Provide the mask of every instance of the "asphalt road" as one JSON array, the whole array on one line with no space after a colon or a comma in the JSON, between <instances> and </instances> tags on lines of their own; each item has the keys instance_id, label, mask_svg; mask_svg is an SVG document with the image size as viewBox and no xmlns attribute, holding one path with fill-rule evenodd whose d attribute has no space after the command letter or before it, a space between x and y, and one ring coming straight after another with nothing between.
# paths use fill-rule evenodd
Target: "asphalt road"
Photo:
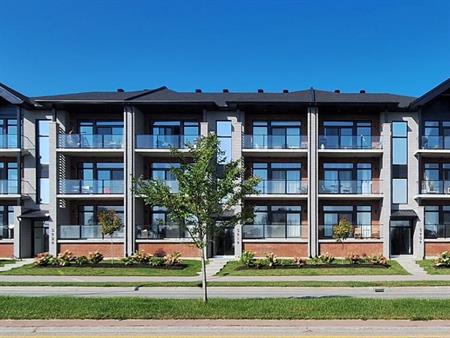
<instances>
[{"instance_id":1,"label":"asphalt road","mask_svg":"<svg viewBox=\"0 0 450 338\"><path fill-rule=\"evenodd\" d=\"M324 321L302 320L179 320L127 320L123 321L113 320L50 320L8 321L0 321L0 336L36 337L41 336L65 336L80 337L84 336L125 337L163 336L182 337L237 337L262 337L266 336L279 337L302 336L320 336L385 337L393 336L398 337L450 337L450 321L406 321L402 320L392 321L381 320L377 321L345 320L328 320Z\"/></svg>"},{"instance_id":2,"label":"asphalt road","mask_svg":"<svg viewBox=\"0 0 450 338\"><path fill-rule=\"evenodd\" d=\"M208 289L210 297L221 298L280 298L295 297L299 298L322 297L330 297L334 296L345 297L370 298L382 298L386 299L405 298L440 299L450 299L450 287L407 287L379 288L367 287L363 288L331 287L310 288L304 287L211 287ZM31 286L29 287L0 287L0 296L27 296L31 297L48 296L105 297L131 297L183 299L200 298L202 294L201 288L189 287L144 287L135 289L131 287L43 287Z\"/></svg>"}]
</instances>

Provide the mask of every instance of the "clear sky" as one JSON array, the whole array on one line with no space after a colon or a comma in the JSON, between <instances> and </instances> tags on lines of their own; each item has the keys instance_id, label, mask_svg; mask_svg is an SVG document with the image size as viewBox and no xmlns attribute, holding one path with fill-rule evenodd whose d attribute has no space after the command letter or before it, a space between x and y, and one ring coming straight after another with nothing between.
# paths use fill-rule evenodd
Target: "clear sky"
<instances>
[{"instance_id":1,"label":"clear sky","mask_svg":"<svg viewBox=\"0 0 450 338\"><path fill-rule=\"evenodd\" d=\"M450 0L340 0L234 0L175 1L127 0L0 0L0 81L30 96L80 91L153 88L165 85L179 91L201 88L205 91L219 91L227 87L232 91L256 91L259 87L269 91L293 90L313 87L327 90L358 91L363 88L370 92L381 91L418 96L450 76Z\"/></svg>"}]
</instances>

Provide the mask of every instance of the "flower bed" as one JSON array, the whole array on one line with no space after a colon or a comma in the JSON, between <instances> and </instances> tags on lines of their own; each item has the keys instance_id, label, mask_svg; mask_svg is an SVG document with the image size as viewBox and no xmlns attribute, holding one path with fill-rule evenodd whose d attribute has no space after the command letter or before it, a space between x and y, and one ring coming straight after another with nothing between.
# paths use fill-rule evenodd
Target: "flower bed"
<instances>
[{"instance_id":1,"label":"flower bed","mask_svg":"<svg viewBox=\"0 0 450 338\"><path fill-rule=\"evenodd\" d=\"M436 259L433 265L435 268L444 269L450 269L450 253L449 251L445 251L440 254L439 258Z\"/></svg>"},{"instance_id":2,"label":"flower bed","mask_svg":"<svg viewBox=\"0 0 450 338\"><path fill-rule=\"evenodd\" d=\"M240 259L241 266L238 267L237 270L264 269L313 269L336 268L380 268L382 269L390 267L385 257L380 255L368 256L363 255L351 254L346 259L336 260L334 257L327 253L311 259L305 259L297 257L293 259L279 259L272 253L266 253L265 257L260 259L256 259L254 253L249 251L244 251Z\"/></svg>"}]
</instances>

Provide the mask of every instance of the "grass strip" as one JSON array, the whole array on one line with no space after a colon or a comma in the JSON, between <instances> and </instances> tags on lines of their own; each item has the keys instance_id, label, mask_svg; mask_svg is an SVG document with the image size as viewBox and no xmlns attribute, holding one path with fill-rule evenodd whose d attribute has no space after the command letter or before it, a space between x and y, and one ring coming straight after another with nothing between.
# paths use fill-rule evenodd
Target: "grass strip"
<instances>
[{"instance_id":1,"label":"grass strip","mask_svg":"<svg viewBox=\"0 0 450 338\"><path fill-rule=\"evenodd\" d=\"M408 299L383 300L377 299L337 298L287 299L211 299L209 303L205 305L199 300L150 299L130 298L90 298L68 297L0 297L0 319L367 319L398 319L415 320L450 319L450 300L430 300Z\"/></svg>"},{"instance_id":2,"label":"grass strip","mask_svg":"<svg viewBox=\"0 0 450 338\"><path fill-rule=\"evenodd\" d=\"M111 265L117 264L117 267L97 267L93 266L83 267L70 266L66 267L38 267L33 264L30 264L0 273L6 275L35 275L48 276L52 275L59 276L195 276L200 272L201 264L199 260L183 260L183 263L187 265L184 269L179 270L175 269L153 268L149 267L128 267L119 262L113 264L109 261Z\"/></svg>"},{"instance_id":3,"label":"grass strip","mask_svg":"<svg viewBox=\"0 0 450 338\"><path fill-rule=\"evenodd\" d=\"M450 281L385 281L374 282L352 281L302 281L270 282L257 281L255 282L229 282L213 281L207 283L211 287L356 287L423 287L450 286ZM61 287L150 287L201 287L201 282L190 282L102 282L0 282L0 287L5 286L38 286Z\"/></svg>"},{"instance_id":4,"label":"grass strip","mask_svg":"<svg viewBox=\"0 0 450 338\"><path fill-rule=\"evenodd\" d=\"M419 260L421 261L417 261L418 265L422 267L428 274L437 275L449 275L450 273L450 268L438 268L434 267L434 260Z\"/></svg>"},{"instance_id":5,"label":"grass strip","mask_svg":"<svg viewBox=\"0 0 450 338\"><path fill-rule=\"evenodd\" d=\"M355 268L347 267L325 268L285 269L281 268L273 269L238 269L243 265L237 261L232 261L227 263L223 269L217 274L224 276L293 276L297 275L308 276L331 275L409 275L397 261L388 261L390 268Z\"/></svg>"}]
</instances>

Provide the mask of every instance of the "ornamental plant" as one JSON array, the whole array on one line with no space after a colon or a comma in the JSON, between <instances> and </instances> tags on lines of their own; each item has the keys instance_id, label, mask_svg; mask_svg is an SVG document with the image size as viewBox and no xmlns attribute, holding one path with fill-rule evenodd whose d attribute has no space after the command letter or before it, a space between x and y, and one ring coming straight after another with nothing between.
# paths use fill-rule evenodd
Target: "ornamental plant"
<instances>
[{"instance_id":1,"label":"ornamental plant","mask_svg":"<svg viewBox=\"0 0 450 338\"><path fill-rule=\"evenodd\" d=\"M174 266L181 265L182 263L181 257L181 253L179 252L174 252L165 256L164 257L164 264L169 267Z\"/></svg>"},{"instance_id":2,"label":"ornamental plant","mask_svg":"<svg viewBox=\"0 0 450 338\"><path fill-rule=\"evenodd\" d=\"M318 256L318 262L321 264L331 264L335 259L336 258L327 252L325 252L325 253Z\"/></svg>"},{"instance_id":3,"label":"ornamental plant","mask_svg":"<svg viewBox=\"0 0 450 338\"><path fill-rule=\"evenodd\" d=\"M298 267L302 267L307 264L307 263L306 259L298 257L295 257L293 260L293 264L294 264Z\"/></svg>"},{"instance_id":4,"label":"ornamental plant","mask_svg":"<svg viewBox=\"0 0 450 338\"><path fill-rule=\"evenodd\" d=\"M96 252L89 252L87 258L89 264L97 264L101 262L104 258L104 256L98 251L94 251Z\"/></svg>"},{"instance_id":5,"label":"ornamental plant","mask_svg":"<svg viewBox=\"0 0 450 338\"><path fill-rule=\"evenodd\" d=\"M382 255L372 255L374 256L369 256L368 259L372 264L377 265L381 265L386 266L387 264L387 258Z\"/></svg>"},{"instance_id":6,"label":"ornamental plant","mask_svg":"<svg viewBox=\"0 0 450 338\"><path fill-rule=\"evenodd\" d=\"M348 254L347 258L350 262L352 264L357 264L362 262L362 259L360 255L356 253L352 253Z\"/></svg>"},{"instance_id":7,"label":"ornamental plant","mask_svg":"<svg viewBox=\"0 0 450 338\"><path fill-rule=\"evenodd\" d=\"M103 235L109 235L111 240L111 253L112 263L114 263L114 257L113 248L114 250L113 241L113 234L117 231L121 229L123 225L120 217L115 211L110 209L111 210L103 210L99 211L98 216L97 214L99 224L100 224Z\"/></svg>"},{"instance_id":8,"label":"ornamental plant","mask_svg":"<svg viewBox=\"0 0 450 338\"><path fill-rule=\"evenodd\" d=\"M338 224L333 227L333 238L338 242L342 242L347 239L353 235L353 225L345 218L341 218Z\"/></svg>"},{"instance_id":9,"label":"ornamental plant","mask_svg":"<svg viewBox=\"0 0 450 338\"><path fill-rule=\"evenodd\" d=\"M39 266L44 266L55 265L55 257L50 254L47 252L43 253L38 254L36 258L35 257L34 265Z\"/></svg>"},{"instance_id":10,"label":"ornamental plant","mask_svg":"<svg viewBox=\"0 0 450 338\"><path fill-rule=\"evenodd\" d=\"M64 266L68 266L75 263L77 258L75 255L73 255L71 251L67 250L66 249L63 253L59 253L57 256L56 261L57 261L57 265L64 267Z\"/></svg>"},{"instance_id":11,"label":"ornamental plant","mask_svg":"<svg viewBox=\"0 0 450 338\"><path fill-rule=\"evenodd\" d=\"M279 265L279 261L275 254L272 252L268 253L265 254L264 262L265 260L265 265L272 268Z\"/></svg>"},{"instance_id":12,"label":"ornamental plant","mask_svg":"<svg viewBox=\"0 0 450 338\"><path fill-rule=\"evenodd\" d=\"M254 265L254 263L255 253L251 251L244 251L241 256L240 259L240 263L248 267L250 267Z\"/></svg>"},{"instance_id":13,"label":"ornamental plant","mask_svg":"<svg viewBox=\"0 0 450 338\"><path fill-rule=\"evenodd\" d=\"M449 251L445 251L440 254L439 258L436 259L434 263L434 266L437 267L450 267L450 253Z\"/></svg>"}]
</instances>

